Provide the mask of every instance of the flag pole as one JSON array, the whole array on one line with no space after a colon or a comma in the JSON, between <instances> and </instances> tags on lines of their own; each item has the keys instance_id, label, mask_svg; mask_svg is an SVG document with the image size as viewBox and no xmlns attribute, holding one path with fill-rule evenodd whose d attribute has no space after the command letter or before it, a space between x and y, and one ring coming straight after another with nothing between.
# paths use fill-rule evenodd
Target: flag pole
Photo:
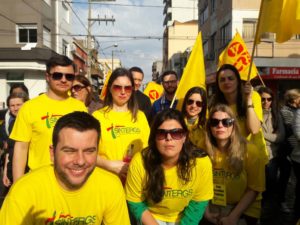
<instances>
[{"instance_id":1,"label":"flag pole","mask_svg":"<svg viewBox=\"0 0 300 225\"><path fill-rule=\"evenodd\" d=\"M175 94L170 105L170 108L172 108L176 99L176 94Z\"/></svg>"},{"instance_id":2,"label":"flag pole","mask_svg":"<svg viewBox=\"0 0 300 225\"><path fill-rule=\"evenodd\" d=\"M250 67L248 73L247 81L251 80L250 79L250 76L252 68L255 51L255 48L257 44L257 41L259 37L258 36L258 30L260 26L260 22L261 22L260 20L261 16L262 8L264 0L261 0L261 3L259 13L258 22L256 28L255 34L255 38L253 44L251 58L250 63ZM258 75L261 82L262 82L263 86L265 86L264 82L263 82L261 77L259 73L256 75Z\"/></svg>"}]
</instances>

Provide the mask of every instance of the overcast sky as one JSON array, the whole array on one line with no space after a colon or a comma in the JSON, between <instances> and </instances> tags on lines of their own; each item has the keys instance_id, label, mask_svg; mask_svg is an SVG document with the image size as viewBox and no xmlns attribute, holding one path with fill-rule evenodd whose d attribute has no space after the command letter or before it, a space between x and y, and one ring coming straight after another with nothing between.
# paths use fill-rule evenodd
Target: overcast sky
<instances>
[{"instance_id":1,"label":"overcast sky","mask_svg":"<svg viewBox=\"0 0 300 225\"><path fill-rule=\"evenodd\" d=\"M117 0L113 2L104 2L100 4L92 4L92 18L103 17L111 18L113 16L116 20L114 24L110 23L101 22L99 26L97 21L92 27L92 35L97 36L97 39L100 44L100 56L106 58L111 58L112 50L114 50L114 58L119 58L121 61L124 67L128 68L134 66L139 66L144 70L145 76L145 83L151 80L152 70L151 72L152 63L157 60L162 60L162 39L156 39L163 36L163 0ZM75 15L72 20L73 32L75 34L87 34L86 30L81 23L82 21L87 27L88 8L88 4L81 4L78 2L87 3L88 0L74 0L72 6L75 12L80 17L80 21ZM115 43L119 45L116 48L108 47L114 45ZM98 37L100 36L118 36L116 37ZM135 37L146 37L147 38L139 39ZM138 6L153 6L151 7L136 7ZM105 3L109 3L109 5L105 5ZM130 38L124 38L124 36L128 37Z\"/></svg>"}]
</instances>

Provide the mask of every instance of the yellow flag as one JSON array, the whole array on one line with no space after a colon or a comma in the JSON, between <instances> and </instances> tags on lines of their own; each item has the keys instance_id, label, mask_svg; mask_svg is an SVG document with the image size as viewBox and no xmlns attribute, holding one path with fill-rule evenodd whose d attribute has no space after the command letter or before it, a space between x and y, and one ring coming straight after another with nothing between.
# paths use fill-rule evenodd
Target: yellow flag
<instances>
[{"instance_id":1,"label":"yellow flag","mask_svg":"<svg viewBox=\"0 0 300 225\"><path fill-rule=\"evenodd\" d=\"M261 4L260 15L258 25L259 25L256 37L256 43L258 43L262 37L263 34L267 32L276 33L276 42L281 43L287 41L295 34L300 34L300 0L262 0Z\"/></svg>"},{"instance_id":2,"label":"yellow flag","mask_svg":"<svg viewBox=\"0 0 300 225\"><path fill-rule=\"evenodd\" d=\"M224 64L230 64L236 67L240 74L242 80L247 80L248 78L248 73L250 68L250 64L251 58L244 41L238 32L236 32L236 34L221 54L220 53L218 67L220 67ZM257 76L257 69L254 63L253 62L250 76L250 80L255 77Z\"/></svg>"},{"instance_id":3,"label":"yellow flag","mask_svg":"<svg viewBox=\"0 0 300 225\"><path fill-rule=\"evenodd\" d=\"M191 88L195 86L199 86L205 88L205 77L206 79L205 70L203 53L202 44L202 35L200 31L192 50L191 54L185 67L177 89L175 94L175 98L177 98L178 102L176 108L181 111L182 104L187 91Z\"/></svg>"},{"instance_id":4,"label":"yellow flag","mask_svg":"<svg viewBox=\"0 0 300 225\"><path fill-rule=\"evenodd\" d=\"M164 90L162 86L163 85L158 84L155 82L152 81L148 83L144 91L144 94L147 95L150 99L151 103L152 103L158 99L162 94Z\"/></svg>"},{"instance_id":5,"label":"yellow flag","mask_svg":"<svg viewBox=\"0 0 300 225\"><path fill-rule=\"evenodd\" d=\"M112 71L110 69L106 75L105 82L101 91L101 93L99 97L103 102L105 97L106 96L107 90L108 81L109 81Z\"/></svg>"}]
</instances>

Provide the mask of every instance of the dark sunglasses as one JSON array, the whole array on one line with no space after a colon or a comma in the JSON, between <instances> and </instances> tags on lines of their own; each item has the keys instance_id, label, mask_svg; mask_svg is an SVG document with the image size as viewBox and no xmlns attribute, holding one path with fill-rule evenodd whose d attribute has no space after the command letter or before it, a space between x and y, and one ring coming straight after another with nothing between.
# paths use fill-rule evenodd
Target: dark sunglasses
<instances>
[{"instance_id":1,"label":"dark sunglasses","mask_svg":"<svg viewBox=\"0 0 300 225\"><path fill-rule=\"evenodd\" d=\"M80 91L84 88L86 88L86 86L82 86L78 84L73 86L72 85L71 91L75 91L76 92Z\"/></svg>"},{"instance_id":2,"label":"dark sunglasses","mask_svg":"<svg viewBox=\"0 0 300 225\"><path fill-rule=\"evenodd\" d=\"M195 101L197 107L202 107L202 102L201 101L197 101L190 99L187 100L187 105L193 105Z\"/></svg>"},{"instance_id":3,"label":"dark sunglasses","mask_svg":"<svg viewBox=\"0 0 300 225\"><path fill-rule=\"evenodd\" d=\"M175 140L179 140L181 139L185 136L186 132L182 129L174 129L168 130L162 129L158 129L156 133L156 138L157 140L161 140L166 139L168 134L170 134L171 138Z\"/></svg>"},{"instance_id":4,"label":"dark sunglasses","mask_svg":"<svg viewBox=\"0 0 300 225\"><path fill-rule=\"evenodd\" d=\"M112 85L112 87L113 91L118 92L122 92L123 88L126 93L131 93L133 89L133 87L131 86L126 86L116 85Z\"/></svg>"},{"instance_id":5,"label":"dark sunglasses","mask_svg":"<svg viewBox=\"0 0 300 225\"><path fill-rule=\"evenodd\" d=\"M219 119L212 118L211 120L210 118L210 126L213 127L217 127L219 125L220 121L224 127L231 127L233 125L234 121L234 119L232 118L227 118L219 120Z\"/></svg>"},{"instance_id":6,"label":"dark sunglasses","mask_svg":"<svg viewBox=\"0 0 300 225\"><path fill-rule=\"evenodd\" d=\"M268 101L268 102L272 101L272 98L270 97L268 98L261 98L262 102Z\"/></svg>"},{"instance_id":7,"label":"dark sunglasses","mask_svg":"<svg viewBox=\"0 0 300 225\"><path fill-rule=\"evenodd\" d=\"M53 80L60 80L64 77L62 76L65 76L65 79L68 81L74 81L75 77L75 75L70 73L65 73L67 74L59 72L55 72L53 73L49 73L52 77Z\"/></svg>"}]
</instances>

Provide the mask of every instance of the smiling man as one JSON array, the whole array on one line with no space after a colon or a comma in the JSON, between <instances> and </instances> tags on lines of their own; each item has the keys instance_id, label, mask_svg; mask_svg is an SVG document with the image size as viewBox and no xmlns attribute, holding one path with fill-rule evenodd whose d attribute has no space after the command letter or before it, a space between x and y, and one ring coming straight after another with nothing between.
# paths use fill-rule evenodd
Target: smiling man
<instances>
[{"instance_id":1,"label":"smiling man","mask_svg":"<svg viewBox=\"0 0 300 225\"><path fill-rule=\"evenodd\" d=\"M49 59L46 65L46 80L48 84L48 91L45 93L25 103L22 107L19 112L12 132L10 138L16 141L14 149L13 166L13 179L15 181L24 174L25 167L28 159L28 165L31 171L33 170L51 163L48 150L51 143L51 139L53 128L56 122L61 116L74 111L87 111L87 110L83 103L73 98L69 97L68 93L72 86L75 76L74 65L72 60L65 56L61 55L57 55Z\"/></svg>"},{"instance_id":2,"label":"smiling man","mask_svg":"<svg viewBox=\"0 0 300 225\"><path fill-rule=\"evenodd\" d=\"M57 122L54 128L52 140L53 144L50 148L51 159L53 160L54 166L50 165L36 170L21 178L14 184L11 190L6 198L0 213L0 224L3 225L34 225L66 224L113 225L130 225L124 191L121 182L117 177L106 171L99 168L95 168L98 154L98 146L100 134L100 125L97 119L84 112L74 112L60 118Z\"/></svg>"}]
</instances>

